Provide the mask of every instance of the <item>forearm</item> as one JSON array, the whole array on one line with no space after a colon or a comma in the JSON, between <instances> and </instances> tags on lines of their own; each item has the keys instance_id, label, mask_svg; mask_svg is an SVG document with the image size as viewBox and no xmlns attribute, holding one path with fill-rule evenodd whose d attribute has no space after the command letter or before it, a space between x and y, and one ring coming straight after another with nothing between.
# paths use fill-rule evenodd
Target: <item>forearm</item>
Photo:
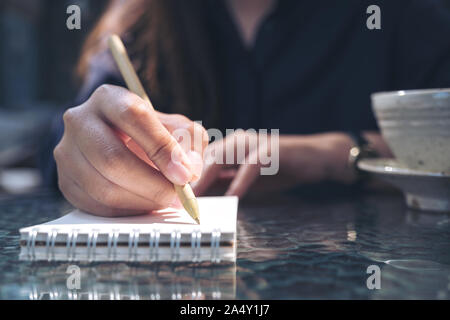
<instances>
[{"instance_id":1,"label":"forearm","mask_svg":"<svg viewBox=\"0 0 450 320\"><path fill-rule=\"evenodd\" d=\"M354 182L356 177L353 168L348 166L348 158L350 149L356 144L348 134L341 132L330 132L321 134L284 136L280 137L280 150L281 174L292 177L294 183L315 183L323 181L333 181L345 183L350 183ZM391 153L387 145L379 133L375 132L363 132L364 136L381 157L390 157Z\"/></svg>"}]
</instances>

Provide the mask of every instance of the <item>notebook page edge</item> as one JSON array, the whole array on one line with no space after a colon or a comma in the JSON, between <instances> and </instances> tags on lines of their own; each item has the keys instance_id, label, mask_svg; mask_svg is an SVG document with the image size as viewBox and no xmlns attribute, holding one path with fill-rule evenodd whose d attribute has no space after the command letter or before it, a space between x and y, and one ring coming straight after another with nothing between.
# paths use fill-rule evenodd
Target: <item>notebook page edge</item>
<instances>
[{"instance_id":1,"label":"notebook page edge","mask_svg":"<svg viewBox=\"0 0 450 320\"><path fill-rule=\"evenodd\" d=\"M172 227L177 223L154 223L153 221L160 216L153 214L142 216L114 218L98 217L76 209L63 216L48 222L19 229L20 235L27 233L36 228L40 229L49 230L53 228L57 228L65 230L77 229L89 231L96 228L103 230L109 230L117 227L125 232L130 231L138 226L150 225L154 228L146 227L147 230L156 228L163 232L170 233L176 228ZM228 227L221 232L228 233L236 233L236 224L238 204L238 197L232 196L224 197L199 197L200 207L203 212L206 210L210 211L214 210L212 203L215 203L214 207L221 207L220 213L224 213L231 218L226 220L223 219L219 224L222 228L224 224ZM158 211L169 214L175 212L180 215L181 223L189 225L189 227L184 226L180 226L180 231L197 230L208 233L212 231L211 226L200 225L200 228L192 222L186 212L181 212L170 208ZM226 204L225 208L217 205L218 201ZM70 223L74 221L80 221L84 223ZM210 218L208 222L215 219ZM224 222L229 221L228 225ZM117 223L123 221L123 223Z\"/></svg>"}]
</instances>

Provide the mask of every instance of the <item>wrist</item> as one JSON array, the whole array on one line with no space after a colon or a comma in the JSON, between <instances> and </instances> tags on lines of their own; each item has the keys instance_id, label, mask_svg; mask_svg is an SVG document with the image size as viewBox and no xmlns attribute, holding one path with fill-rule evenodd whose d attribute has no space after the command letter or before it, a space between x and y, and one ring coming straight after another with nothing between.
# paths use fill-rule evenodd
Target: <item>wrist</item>
<instances>
[{"instance_id":1,"label":"wrist","mask_svg":"<svg viewBox=\"0 0 450 320\"><path fill-rule=\"evenodd\" d=\"M367 178L365 174L358 168L358 162L363 159L370 158L374 158L379 157L379 154L372 143L364 136L359 132L347 132L348 135L353 141L354 146L350 149L347 164L349 168L353 171L356 176L356 182L362 182Z\"/></svg>"},{"instance_id":2,"label":"wrist","mask_svg":"<svg viewBox=\"0 0 450 320\"><path fill-rule=\"evenodd\" d=\"M348 164L349 155L351 151L355 146L355 142L349 134L342 132L337 132L335 133L330 133L328 139L328 147L325 154L323 155L326 159L330 169L329 180L345 183L352 183L356 180L357 176L356 172Z\"/></svg>"},{"instance_id":3,"label":"wrist","mask_svg":"<svg viewBox=\"0 0 450 320\"><path fill-rule=\"evenodd\" d=\"M352 139L345 133L334 132L332 133L326 133L309 135L280 137L280 168L289 176L297 181L297 183L314 183L327 180L337 181L349 183L353 181L355 177L353 172L349 169L347 164L349 151L354 145Z\"/></svg>"}]
</instances>

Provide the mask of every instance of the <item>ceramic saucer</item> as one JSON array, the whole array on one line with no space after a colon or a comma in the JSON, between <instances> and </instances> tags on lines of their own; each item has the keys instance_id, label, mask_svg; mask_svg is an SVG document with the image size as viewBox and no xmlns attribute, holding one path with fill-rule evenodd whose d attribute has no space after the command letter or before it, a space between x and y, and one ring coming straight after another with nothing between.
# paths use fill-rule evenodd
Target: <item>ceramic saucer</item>
<instances>
[{"instance_id":1,"label":"ceramic saucer","mask_svg":"<svg viewBox=\"0 0 450 320\"><path fill-rule=\"evenodd\" d=\"M363 159L358 162L359 169L369 173L378 178L389 183L402 190L406 198L407 205L414 209L427 210L445 212L450 212L450 173L430 172L406 168L406 166L394 159L387 159L380 158L376 159Z\"/></svg>"}]
</instances>

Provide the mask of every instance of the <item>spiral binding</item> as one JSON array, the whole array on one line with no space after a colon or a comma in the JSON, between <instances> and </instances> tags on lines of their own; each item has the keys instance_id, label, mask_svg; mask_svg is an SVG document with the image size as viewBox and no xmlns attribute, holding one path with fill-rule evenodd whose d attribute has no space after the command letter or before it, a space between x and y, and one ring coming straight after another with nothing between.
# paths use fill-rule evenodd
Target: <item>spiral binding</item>
<instances>
[{"instance_id":1,"label":"spiral binding","mask_svg":"<svg viewBox=\"0 0 450 320\"><path fill-rule=\"evenodd\" d=\"M211 262L215 262L216 263L220 262L220 253L219 251L220 247L220 243L221 233L220 229L214 229L211 234Z\"/></svg>"},{"instance_id":2,"label":"spiral binding","mask_svg":"<svg viewBox=\"0 0 450 320\"><path fill-rule=\"evenodd\" d=\"M39 229L35 228L28 233L27 244L27 253L28 257L30 260L34 260L36 258L35 251L35 243L38 231L38 230Z\"/></svg>"},{"instance_id":3,"label":"spiral binding","mask_svg":"<svg viewBox=\"0 0 450 320\"><path fill-rule=\"evenodd\" d=\"M180 248L181 232L178 230L173 230L171 234L170 242L171 260L172 262L179 261L180 255Z\"/></svg>"},{"instance_id":4,"label":"spiral binding","mask_svg":"<svg viewBox=\"0 0 450 320\"><path fill-rule=\"evenodd\" d=\"M66 244L67 253L67 257L69 261L75 260L76 256L76 247L79 229L72 229L69 233L67 237Z\"/></svg>"},{"instance_id":5,"label":"spiral binding","mask_svg":"<svg viewBox=\"0 0 450 320\"><path fill-rule=\"evenodd\" d=\"M55 242L58 232L56 229L53 229L47 233L46 246L46 256L48 261L51 261L53 258L54 260L55 252Z\"/></svg>"},{"instance_id":6,"label":"spiral binding","mask_svg":"<svg viewBox=\"0 0 450 320\"><path fill-rule=\"evenodd\" d=\"M138 252L138 245L140 233L140 230L136 229L135 229L131 231L129 235L128 248L128 260L131 261L135 261L137 260Z\"/></svg>"},{"instance_id":7,"label":"spiral binding","mask_svg":"<svg viewBox=\"0 0 450 320\"><path fill-rule=\"evenodd\" d=\"M202 234L201 231L197 230L194 230L191 234L191 239L192 257L192 261L195 262L200 261L201 247L201 238Z\"/></svg>"},{"instance_id":8,"label":"spiral binding","mask_svg":"<svg viewBox=\"0 0 450 320\"><path fill-rule=\"evenodd\" d=\"M159 246L160 234L159 230L152 230L150 234L149 241L149 247L150 253L149 251L150 261L158 261L159 255Z\"/></svg>"},{"instance_id":9,"label":"spiral binding","mask_svg":"<svg viewBox=\"0 0 450 320\"><path fill-rule=\"evenodd\" d=\"M139 240L143 237L140 229L133 229L128 236L128 261L138 261ZM107 239L107 259L114 262L118 256L118 245L120 233L120 229L114 229L109 232ZM72 229L67 233L66 244L66 253L68 262L76 260L77 242L80 231L79 229ZM159 260L160 232L157 228L149 232L149 246L148 259L153 262ZM99 235L99 230L93 229L88 233L86 246L87 252L87 260L91 262L96 260L97 252L97 243ZM201 261L202 232L198 230L191 231L191 250L192 262L197 262ZM180 252L181 234L180 230L173 230L170 235L170 258L172 262L180 261ZM221 230L217 228L212 231L210 244L211 252L210 260L215 263L220 262L220 250ZM47 234L45 244L46 259L49 261L55 260L55 249L56 239L59 234L58 229L51 229ZM39 232L39 228L35 228L27 233L26 248L26 254L29 260L36 260L36 252L35 247L37 236Z\"/></svg>"},{"instance_id":10,"label":"spiral binding","mask_svg":"<svg viewBox=\"0 0 450 320\"><path fill-rule=\"evenodd\" d=\"M98 235L98 230L94 229L90 231L88 235L87 248L87 260L90 261L90 262L95 260L96 250L96 246Z\"/></svg>"},{"instance_id":11,"label":"spiral binding","mask_svg":"<svg viewBox=\"0 0 450 320\"><path fill-rule=\"evenodd\" d=\"M117 253L117 246L119 235L119 230L117 229L113 229L109 234L107 243L108 249L107 253L109 261L113 261L116 259Z\"/></svg>"}]
</instances>

